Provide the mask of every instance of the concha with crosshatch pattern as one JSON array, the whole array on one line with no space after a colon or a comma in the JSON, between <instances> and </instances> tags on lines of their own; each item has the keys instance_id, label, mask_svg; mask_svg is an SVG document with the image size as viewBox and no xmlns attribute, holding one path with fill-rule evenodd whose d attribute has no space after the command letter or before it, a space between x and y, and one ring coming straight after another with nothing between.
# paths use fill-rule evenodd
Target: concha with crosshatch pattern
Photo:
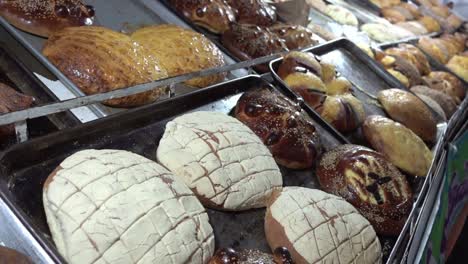
<instances>
[{"instance_id":1,"label":"concha with crosshatch pattern","mask_svg":"<svg viewBox=\"0 0 468 264\"><path fill-rule=\"evenodd\" d=\"M265 207L267 201L274 190L282 189L282 177L278 167L271 153L256 134L238 120L223 113L202 111L186 114L175 119L167 124L166 129L157 149L157 158L159 162L183 180L194 192L205 206L217 209L236 211Z\"/></svg>"},{"instance_id":2,"label":"concha with crosshatch pattern","mask_svg":"<svg viewBox=\"0 0 468 264\"><path fill-rule=\"evenodd\" d=\"M191 191L168 171L153 161L132 153L120 150L84 150L76 153L64 160L60 165L49 177L44 185L43 198L45 211L52 236L58 250L69 263L155 263L156 259L159 263L206 263L211 257L214 251L214 235L204 208Z\"/></svg>"},{"instance_id":3,"label":"concha with crosshatch pattern","mask_svg":"<svg viewBox=\"0 0 468 264\"><path fill-rule=\"evenodd\" d=\"M382 259L381 245L372 226L354 207L342 198L324 192L319 190L300 187L286 187L280 192L276 192L273 196L265 217L265 232L268 243L272 250L281 245L288 249L295 263L299 264L308 263L348 263L371 264L381 263Z\"/></svg>"}]
</instances>

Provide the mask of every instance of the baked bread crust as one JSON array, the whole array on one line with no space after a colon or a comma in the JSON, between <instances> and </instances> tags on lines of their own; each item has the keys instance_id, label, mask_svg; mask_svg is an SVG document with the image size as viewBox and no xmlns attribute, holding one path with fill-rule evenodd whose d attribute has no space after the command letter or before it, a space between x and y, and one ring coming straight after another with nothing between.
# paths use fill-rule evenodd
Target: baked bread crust
<instances>
[{"instance_id":1,"label":"baked bread crust","mask_svg":"<svg viewBox=\"0 0 468 264\"><path fill-rule=\"evenodd\" d=\"M202 34L174 25L156 25L139 29L131 35L131 38L146 48L153 57L157 59L163 69L165 69L170 77L198 71L205 69L220 67L225 65L224 56L217 46ZM219 74L196 78L185 82L186 84L201 88L223 81L227 73L219 73Z\"/></svg>"},{"instance_id":2,"label":"baked bread crust","mask_svg":"<svg viewBox=\"0 0 468 264\"><path fill-rule=\"evenodd\" d=\"M161 68L156 58L152 57L145 48L133 41L129 36L101 27L77 27L67 28L52 35L44 45L43 54L74 83L87 95L107 92L168 77L166 71ZM167 94L168 90L163 87L138 94L125 97L107 100L103 103L114 107L134 107L148 104Z\"/></svg>"},{"instance_id":3,"label":"baked bread crust","mask_svg":"<svg viewBox=\"0 0 468 264\"><path fill-rule=\"evenodd\" d=\"M271 26L276 22L277 18L276 12L275 8L270 5L264 1L260 0L226 0L229 5L235 10L237 11L237 22L241 24L250 24L260 26Z\"/></svg>"},{"instance_id":4,"label":"baked bread crust","mask_svg":"<svg viewBox=\"0 0 468 264\"><path fill-rule=\"evenodd\" d=\"M5 84L0 83L0 114L4 114L29 108L34 102L34 98L30 96L22 94ZM9 125L0 126L0 142L4 136L5 137L14 134L15 129L13 124Z\"/></svg>"},{"instance_id":5,"label":"baked bread crust","mask_svg":"<svg viewBox=\"0 0 468 264\"><path fill-rule=\"evenodd\" d=\"M421 94L429 97L437 103L443 110L445 114L448 119L454 114L457 109L457 105L455 100L450 96L441 91L429 88L430 87L424 86L415 86L411 88L411 91L419 96Z\"/></svg>"},{"instance_id":6,"label":"baked bread crust","mask_svg":"<svg viewBox=\"0 0 468 264\"><path fill-rule=\"evenodd\" d=\"M423 141L414 133L412 131L401 124L385 117L373 115L374 116L368 116L363 125L363 134L372 147L374 149L384 155L385 158L404 171L414 176L426 177L432 162L433 155Z\"/></svg>"},{"instance_id":7,"label":"baked bread crust","mask_svg":"<svg viewBox=\"0 0 468 264\"><path fill-rule=\"evenodd\" d=\"M54 32L68 27L85 26L91 26L94 22L94 7L86 5L80 0L0 0L0 16L4 17L9 22L16 27L24 31L40 36L47 37Z\"/></svg>"},{"instance_id":8,"label":"baked bread crust","mask_svg":"<svg viewBox=\"0 0 468 264\"><path fill-rule=\"evenodd\" d=\"M317 169L317 176L321 186L322 190L344 198L350 203L357 208L362 215L370 222L378 234L389 236L398 236L400 233L412 208L412 192L406 179L393 164L389 162L379 153L365 147L354 145L341 145L323 155Z\"/></svg>"},{"instance_id":9,"label":"baked bread crust","mask_svg":"<svg viewBox=\"0 0 468 264\"><path fill-rule=\"evenodd\" d=\"M302 109L284 96L266 87L262 87L244 93L237 103L235 110L235 116L252 130L263 142L270 150L277 163L291 169L303 169L312 167L315 163L322 150L320 138L312 121L307 117Z\"/></svg>"}]
</instances>

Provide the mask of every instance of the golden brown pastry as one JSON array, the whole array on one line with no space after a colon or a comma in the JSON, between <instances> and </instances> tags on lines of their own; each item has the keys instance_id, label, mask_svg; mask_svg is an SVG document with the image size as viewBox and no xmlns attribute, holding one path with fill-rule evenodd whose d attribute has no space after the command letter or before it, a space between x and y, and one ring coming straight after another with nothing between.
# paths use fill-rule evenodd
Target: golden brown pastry
<instances>
[{"instance_id":1,"label":"golden brown pastry","mask_svg":"<svg viewBox=\"0 0 468 264\"><path fill-rule=\"evenodd\" d=\"M422 15L417 6L414 4L407 2L401 2L398 6L403 8L409 11L412 15L414 19L417 19L421 17Z\"/></svg>"},{"instance_id":2,"label":"golden brown pastry","mask_svg":"<svg viewBox=\"0 0 468 264\"><path fill-rule=\"evenodd\" d=\"M397 47L391 48L385 50L386 54L394 56L398 56L403 59L410 63L418 69L420 75L425 75L430 73L431 68L427 59L425 55L421 53L422 52L411 44L401 44Z\"/></svg>"},{"instance_id":3,"label":"golden brown pastry","mask_svg":"<svg viewBox=\"0 0 468 264\"><path fill-rule=\"evenodd\" d=\"M260 0L226 0L229 5L236 11L237 22L243 24L250 24L260 26L270 26L275 23L277 18L276 11L274 8L264 1Z\"/></svg>"},{"instance_id":4,"label":"golden brown pastry","mask_svg":"<svg viewBox=\"0 0 468 264\"><path fill-rule=\"evenodd\" d=\"M436 102L442 109L444 113L448 120L453 114L454 114L457 109L457 105L454 99L448 95L440 91L433 89L430 88L426 86L415 86L411 88L412 92L419 96L422 95L426 96L430 98Z\"/></svg>"},{"instance_id":5,"label":"golden brown pastry","mask_svg":"<svg viewBox=\"0 0 468 264\"><path fill-rule=\"evenodd\" d=\"M315 108L317 112L321 115L321 117L329 123L339 131L342 132L349 132L354 130L361 125L365 118L365 113L364 108L361 102L355 97L351 94L342 94L344 95L328 96L323 104Z\"/></svg>"},{"instance_id":6,"label":"golden brown pastry","mask_svg":"<svg viewBox=\"0 0 468 264\"><path fill-rule=\"evenodd\" d=\"M391 162L397 167L410 174L416 176L426 176L432 163L433 156L431 152L422 140L415 134L412 131L401 124L385 117L373 115L375 116L368 116L362 127L365 138L375 150L381 153Z\"/></svg>"},{"instance_id":7,"label":"golden brown pastry","mask_svg":"<svg viewBox=\"0 0 468 264\"><path fill-rule=\"evenodd\" d=\"M450 73L441 71L431 72L429 75L423 77L424 83L432 89L440 91L452 97L457 104L461 102L465 98L466 90L462 82L455 76Z\"/></svg>"},{"instance_id":8,"label":"golden brown pastry","mask_svg":"<svg viewBox=\"0 0 468 264\"><path fill-rule=\"evenodd\" d=\"M369 0L376 5L381 8L389 7L392 6L397 5L402 1L400 0Z\"/></svg>"},{"instance_id":9,"label":"golden brown pastry","mask_svg":"<svg viewBox=\"0 0 468 264\"><path fill-rule=\"evenodd\" d=\"M17 92L17 91L7 85L0 82L0 114L4 114L25 109L29 108L34 102L34 98ZM0 126L0 142L5 137L14 134L15 129L13 125L6 125L4 126Z\"/></svg>"},{"instance_id":10,"label":"golden brown pastry","mask_svg":"<svg viewBox=\"0 0 468 264\"><path fill-rule=\"evenodd\" d=\"M417 21L407 21L405 22L400 22L395 24L400 27L409 31L415 35L424 35L430 32L419 22Z\"/></svg>"},{"instance_id":11,"label":"golden brown pastry","mask_svg":"<svg viewBox=\"0 0 468 264\"><path fill-rule=\"evenodd\" d=\"M378 93L378 99L387 114L394 120L406 126L422 139L427 142L435 142L437 133L437 123L430 109L417 97L409 92L398 89L387 89Z\"/></svg>"},{"instance_id":12,"label":"golden brown pastry","mask_svg":"<svg viewBox=\"0 0 468 264\"><path fill-rule=\"evenodd\" d=\"M315 163L322 151L322 147L320 137L314 125L303 110L297 105L284 96L266 87L262 87L250 90L242 95L237 104L235 110L235 117L250 128L262 141L269 149L277 163L292 169L304 169L312 167Z\"/></svg>"},{"instance_id":13,"label":"golden brown pastry","mask_svg":"<svg viewBox=\"0 0 468 264\"><path fill-rule=\"evenodd\" d=\"M418 46L432 57L438 61L443 64L447 63L449 59L449 56L447 48L445 47L443 42L439 39L432 38L428 37L421 37L418 42Z\"/></svg>"},{"instance_id":14,"label":"golden brown pastry","mask_svg":"<svg viewBox=\"0 0 468 264\"><path fill-rule=\"evenodd\" d=\"M170 4L180 13L195 24L204 28L205 28L214 33L220 34L230 29L230 24L236 22L235 11L223 0L169 0Z\"/></svg>"},{"instance_id":15,"label":"golden brown pastry","mask_svg":"<svg viewBox=\"0 0 468 264\"><path fill-rule=\"evenodd\" d=\"M0 16L4 17L9 22L16 27L27 32L40 36L47 37L54 32L67 27L82 26L89 26L93 24L95 12L93 7L89 5L85 5L83 1L79 0L0 0Z\"/></svg>"},{"instance_id":16,"label":"golden brown pastry","mask_svg":"<svg viewBox=\"0 0 468 264\"><path fill-rule=\"evenodd\" d=\"M86 94L93 94L107 92L168 77L166 71L161 68L156 58L152 57L146 49L132 40L129 36L101 27L73 27L54 33L44 45L43 54L60 70ZM161 88L126 97L107 100L105 104L116 107L133 107L151 103L167 93L167 89Z\"/></svg>"},{"instance_id":17,"label":"golden brown pastry","mask_svg":"<svg viewBox=\"0 0 468 264\"><path fill-rule=\"evenodd\" d=\"M440 119L442 122L446 122L447 120L447 116L441 106L434 100L430 97L421 93L415 93L415 95L428 105L440 118ZM410 90L413 91L413 88Z\"/></svg>"},{"instance_id":18,"label":"golden brown pastry","mask_svg":"<svg viewBox=\"0 0 468 264\"><path fill-rule=\"evenodd\" d=\"M293 264L291 256L288 250L284 247L280 247L274 250L273 255L254 249L247 249L235 250L231 248L224 248L217 250L214 256L209 260L208 264Z\"/></svg>"},{"instance_id":19,"label":"golden brown pastry","mask_svg":"<svg viewBox=\"0 0 468 264\"><path fill-rule=\"evenodd\" d=\"M131 38L146 48L152 56L156 58L160 64L167 72L170 77L198 71L205 69L219 67L225 65L224 57L218 47L203 35L188 29L173 25L156 25L139 29L131 35ZM189 85L202 88L224 80L226 73L219 74L192 79L184 83Z\"/></svg>"},{"instance_id":20,"label":"golden brown pastry","mask_svg":"<svg viewBox=\"0 0 468 264\"><path fill-rule=\"evenodd\" d=\"M410 86L410 82L408 78L400 72L395 70L391 68L386 70L397 79L407 88L411 87Z\"/></svg>"},{"instance_id":21,"label":"golden brown pastry","mask_svg":"<svg viewBox=\"0 0 468 264\"><path fill-rule=\"evenodd\" d=\"M397 168L383 157L383 155L368 148L356 145L341 145L324 154L319 163L316 174L322 189L327 192L344 198L355 207L371 223L377 234L391 236L398 236L401 231L412 208L412 192L406 179Z\"/></svg>"},{"instance_id":22,"label":"golden brown pastry","mask_svg":"<svg viewBox=\"0 0 468 264\"><path fill-rule=\"evenodd\" d=\"M461 56L457 55L452 57L449 61L446 66L456 74L462 78L467 82L468 82L468 56Z\"/></svg>"},{"instance_id":23,"label":"golden brown pastry","mask_svg":"<svg viewBox=\"0 0 468 264\"><path fill-rule=\"evenodd\" d=\"M451 45L450 50L451 48L450 52L454 55L463 52L465 49L465 43L468 38L466 34L459 33L455 33L453 34L445 34L440 37L440 39L445 40L447 41L442 42L446 45L449 44Z\"/></svg>"},{"instance_id":24,"label":"golden brown pastry","mask_svg":"<svg viewBox=\"0 0 468 264\"><path fill-rule=\"evenodd\" d=\"M418 20L428 31L429 32L437 32L441 31L441 27L438 21L433 18L429 16L424 16L418 19Z\"/></svg>"}]
</instances>

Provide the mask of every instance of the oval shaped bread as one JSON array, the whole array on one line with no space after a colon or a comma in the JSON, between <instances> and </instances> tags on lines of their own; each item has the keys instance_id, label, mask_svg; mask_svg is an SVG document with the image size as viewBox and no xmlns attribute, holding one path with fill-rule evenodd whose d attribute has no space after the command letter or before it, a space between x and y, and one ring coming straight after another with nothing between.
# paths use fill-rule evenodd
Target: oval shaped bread
<instances>
[{"instance_id":1,"label":"oval shaped bread","mask_svg":"<svg viewBox=\"0 0 468 264\"><path fill-rule=\"evenodd\" d=\"M67 27L86 26L93 25L95 12L93 7L85 4L80 0L0 0L0 15L13 25L24 31L40 36L47 37L53 33Z\"/></svg>"},{"instance_id":2,"label":"oval shaped bread","mask_svg":"<svg viewBox=\"0 0 468 264\"><path fill-rule=\"evenodd\" d=\"M400 89L386 89L388 90L383 90L378 93L378 99L381 104L388 115L394 120L401 123L410 129L423 140L427 142L435 142L437 134L437 123L431 111L421 99L409 92L404 91Z\"/></svg>"},{"instance_id":3,"label":"oval shaped bread","mask_svg":"<svg viewBox=\"0 0 468 264\"><path fill-rule=\"evenodd\" d=\"M446 122L447 120L446 114L445 113L441 106L434 100L430 97L426 95L419 93L412 92L423 101L435 112L441 117L442 121ZM413 88L410 90L413 91Z\"/></svg>"},{"instance_id":4,"label":"oval shaped bread","mask_svg":"<svg viewBox=\"0 0 468 264\"><path fill-rule=\"evenodd\" d=\"M324 154L319 163L316 174L323 190L344 198L350 203L357 208L360 213L370 222L379 235L394 236L398 236L400 233L412 208L412 192L406 179L395 166L388 161L379 153L365 147L354 145L341 145Z\"/></svg>"},{"instance_id":5,"label":"oval shaped bread","mask_svg":"<svg viewBox=\"0 0 468 264\"><path fill-rule=\"evenodd\" d=\"M276 192L267 210L265 218L265 232L268 244L272 250L283 244L289 250L293 259L296 264L333 263L346 263L377 264L382 262L381 246L374 230L368 221L350 204L342 198L318 190L299 187L285 187L282 192Z\"/></svg>"},{"instance_id":6,"label":"oval shaped bread","mask_svg":"<svg viewBox=\"0 0 468 264\"><path fill-rule=\"evenodd\" d=\"M375 115L367 117L362 127L364 135L367 140L374 149L381 153L391 162L397 167L410 174L416 176L426 176L432 163L433 156L431 152L422 140L414 133L412 131L401 124L384 117Z\"/></svg>"},{"instance_id":7,"label":"oval shaped bread","mask_svg":"<svg viewBox=\"0 0 468 264\"><path fill-rule=\"evenodd\" d=\"M422 94L427 96L429 97L438 103L445 113L448 119L454 114L457 109L457 106L455 100L450 96L441 91L429 88L430 87L422 86L415 86L411 88L411 91L418 95Z\"/></svg>"},{"instance_id":8,"label":"oval shaped bread","mask_svg":"<svg viewBox=\"0 0 468 264\"><path fill-rule=\"evenodd\" d=\"M340 132L350 132L356 129L361 125L365 118L366 114L363 106L360 100L359 100L351 94L347 94L332 96L327 96L327 97L323 104L315 108L324 120L328 122Z\"/></svg>"},{"instance_id":9,"label":"oval shaped bread","mask_svg":"<svg viewBox=\"0 0 468 264\"><path fill-rule=\"evenodd\" d=\"M160 165L139 155L120 150L84 150L74 154L63 161L45 182L43 193L44 208L51 233L58 250L69 263L151 263L157 260L163 263L206 263L214 252L214 235L205 210L190 189Z\"/></svg>"},{"instance_id":10,"label":"oval shaped bread","mask_svg":"<svg viewBox=\"0 0 468 264\"><path fill-rule=\"evenodd\" d=\"M152 57L145 48L133 41L129 36L101 27L77 27L67 28L52 35L44 45L43 54L62 72L86 94L96 94L129 87L167 77L166 71L161 68L156 58ZM168 90L164 87L125 97L107 100L105 104L116 107L133 107L148 104L167 94Z\"/></svg>"},{"instance_id":11,"label":"oval shaped bread","mask_svg":"<svg viewBox=\"0 0 468 264\"><path fill-rule=\"evenodd\" d=\"M173 120L166 125L166 129L157 149L157 160L185 182L188 187L192 189L205 206L219 209L236 211L264 207L274 190L281 189L282 183L282 176L270 152L254 132L238 120L223 113L201 111L183 115Z\"/></svg>"},{"instance_id":12,"label":"oval shaped bread","mask_svg":"<svg viewBox=\"0 0 468 264\"><path fill-rule=\"evenodd\" d=\"M291 169L305 169L313 166L322 151L320 137L311 119L307 117L305 112L296 104L281 94L272 90L267 87L263 87L246 91L239 100L235 109L235 116L257 134L263 142L270 150L277 163Z\"/></svg>"},{"instance_id":13,"label":"oval shaped bread","mask_svg":"<svg viewBox=\"0 0 468 264\"><path fill-rule=\"evenodd\" d=\"M445 93L453 98L457 104L461 102L465 97L466 93L466 89L462 81L452 74L447 72L439 71L434 71L428 75L423 77L424 82L431 88Z\"/></svg>"},{"instance_id":14,"label":"oval shaped bread","mask_svg":"<svg viewBox=\"0 0 468 264\"><path fill-rule=\"evenodd\" d=\"M173 25L155 25L139 29L131 35L131 38L146 48L152 56L156 58L160 64L167 72L170 77L198 71L205 69L220 67L225 65L224 57L222 53L215 44L203 35L188 29ZM223 81L227 73L219 73L219 74L196 78L185 82L186 84L201 88Z\"/></svg>"}]
</instances>

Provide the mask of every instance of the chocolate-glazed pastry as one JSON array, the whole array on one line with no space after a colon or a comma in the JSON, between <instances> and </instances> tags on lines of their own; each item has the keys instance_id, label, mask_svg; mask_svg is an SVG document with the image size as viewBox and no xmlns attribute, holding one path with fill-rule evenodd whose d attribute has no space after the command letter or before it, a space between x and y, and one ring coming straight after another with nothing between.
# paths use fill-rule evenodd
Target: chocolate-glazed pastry
<instances>
[{"instance_id":1,"label":"chocolate-glazed pastry","mask_svg":"<svg viewBox=\"0 0 468 264\"><path fill-rule=\"evenodd\" d=\"M235 11L229 6L225 0L170 0L171 5L180 13L195 24L207 29L210 31L218 34L228 30L230 28L230 24L236 22Z\"/></svg>"},{"instance_id":2,"label":"chocolate-glazed pastry","mask_svg":"<svg viewBox=\"0 0 468 264\"><path fill-rule=\"evenodd\" d=\"M441 71L436 71L431 73L423 78L424 83L432 89L440 91L452 97L458 105L465 97L466 91L463 84L457 77L450 73Z\"/></svg>"},{"instance_id":3,"label":"chocolate-glazed pastry","mask_svg":"<svg viewBox=\"0 0 468 264\"><path fill-rule=\"evenodd\" d=\"M227 0L228 4L237 12L237 22L243 24L251 24L261 26L269 26L273 25L276 21L277 17L275 8L261 0Z\"/></svg>"},{"instance_id":4,"label":"chocolate-glazed pastry","mask_svg":"<svg viewBox=\"0 0 468 264\"><path fill-rule=\"evenodd\" d=\"M245 249L235 250L231 248L224 248L217 250L214 256L209 260L208 264L293 264L291 256L288 250L284 247L280 247L275 249L273 255L254 249Z\"/></svg>"},{"instance_id":5,"label":"chocolate-glazed pastry","mask_svg":"<svg viewBox=\"0 0 468 264\"><path fill-rule=\"evenodd\" d=\"M390 119L382 116L373 115L366 118L366 119L362 126L363 130L363 134L372 147L374 149L382 154L391 162L396 166L406 172L414 176L426 177L433 159L433 155L421 138L409 129L401 124Z\"/></svg>"},{"instance_id":6,"label":"chocolate-glazed pastry","mask_svg":"<svg viewBox=\"0 0 468 264\"><path fill-rule=\"evenodd\" d=\"M398 89L389 89L378 92L378 99L385 111L393 120L401 123L410 129L423 140L427 142L435 142L437 133L437 123L430 110L423 101L416 96L409 92Z\"/></svg>"},{"instance_id":7,"label":"chocolate-glazed pastry","mask_svg":"<svg viewBox=\"0 0 468 264\"><path fill-rule=\"evenodd\" d=\"M305 27L298 25L277 24L269 28L275 34L280 38L284 40L286 45L288 49L292 50L296 49L300 49L318 44L318 41L315 34L309 29Z\"/></svg>"},{"instance_id":8,"label":"chocolate-glazed pastry","mask_svg":"<svg viewBox=\"0 0 468 264\"><path fill-rule=\"evenodd\" d=\"M24 95L16 91L12 88L0 82L0 114L4 114L25 109L31 106L34 102L34 98L30 96ZM0 142L3 137L10 135L14 133L14 125L7 125L3 126L0 126Z\"/></svg>"},{"instance_id":9,"label":"chocolate-glazed pastry","mask_svg":"<svg viewBox=\"0 0 468 264\"><path fill-rule=\"evenodd\" d=\"M297 104L295 104L284 96L265 87L263 87L246 92L239 100L235 109L235 116L252 130L264 143L270 150L277 163L291 169L305 169L313 166L317 158L321 153L322 149L319 136L314 125Z\"/></svg>"},{"instance_id":10,"label":"chocolate-glazed pastry","mask_svg":"<svg viewBox=\"0 0 468 264\"><path fill-rule=\"evenodd\" d=\"M87 27L70 27L53 34L44 45L43 54L86 94L93 94L107 92L157 80L168 77L166 71L160 67L159 62L151 55L147 49L132 40L129 36L103 27L91 26ZM135 107L154 102L163 96L167 95L168 90L163 87L133 95L106 100L105 104L115 107Z\"/></svg>"},{"instance_id":11,"label":"chocolate-glazed pastry","mask_svg":"<svg viewBox=\"0 0 468 264\"><path fill-rule=\"evenodd\" d=\"M317 168L317 176L322 189L327 192L343 197L350 203L357 208L362 215L370 222L378 234L390 236L398 236L403 227L406 219L412 208L412 192L406 179L393 164L388 161L379 153L368 148L355 145L341 145L323 155Z\"/></svg>"},{"instance_id":12,"label":"chocolate-glazed pastry","mask_svg":"<svg viewBox=\"0 0 468 264\"><path fill-rule=\"evenodd\" d=\"M93 7L85 4L80 0L0 0L0 16L4 17L9 22L16 27L27 32L40 36L47 37L52 33L67 27L91 25L94 23L94 18L95 12Z\"/></svg>"},{"instance_id":13,"label":"chocolate-glazed pastry","mask_svg":"<svg viewBox=\"0 0 468 264\"><path fill-rule=\"evenodd\" d=\"M231 29L225 32L222 36L221 40L224 46L238 58L242 60L249 60L289 50L282 39L268 29L253 25L241 24L233 24ZM258 65L257 67L259 71L266 72L268 71L268 65Z\"/></svg>"}]
</instances>

